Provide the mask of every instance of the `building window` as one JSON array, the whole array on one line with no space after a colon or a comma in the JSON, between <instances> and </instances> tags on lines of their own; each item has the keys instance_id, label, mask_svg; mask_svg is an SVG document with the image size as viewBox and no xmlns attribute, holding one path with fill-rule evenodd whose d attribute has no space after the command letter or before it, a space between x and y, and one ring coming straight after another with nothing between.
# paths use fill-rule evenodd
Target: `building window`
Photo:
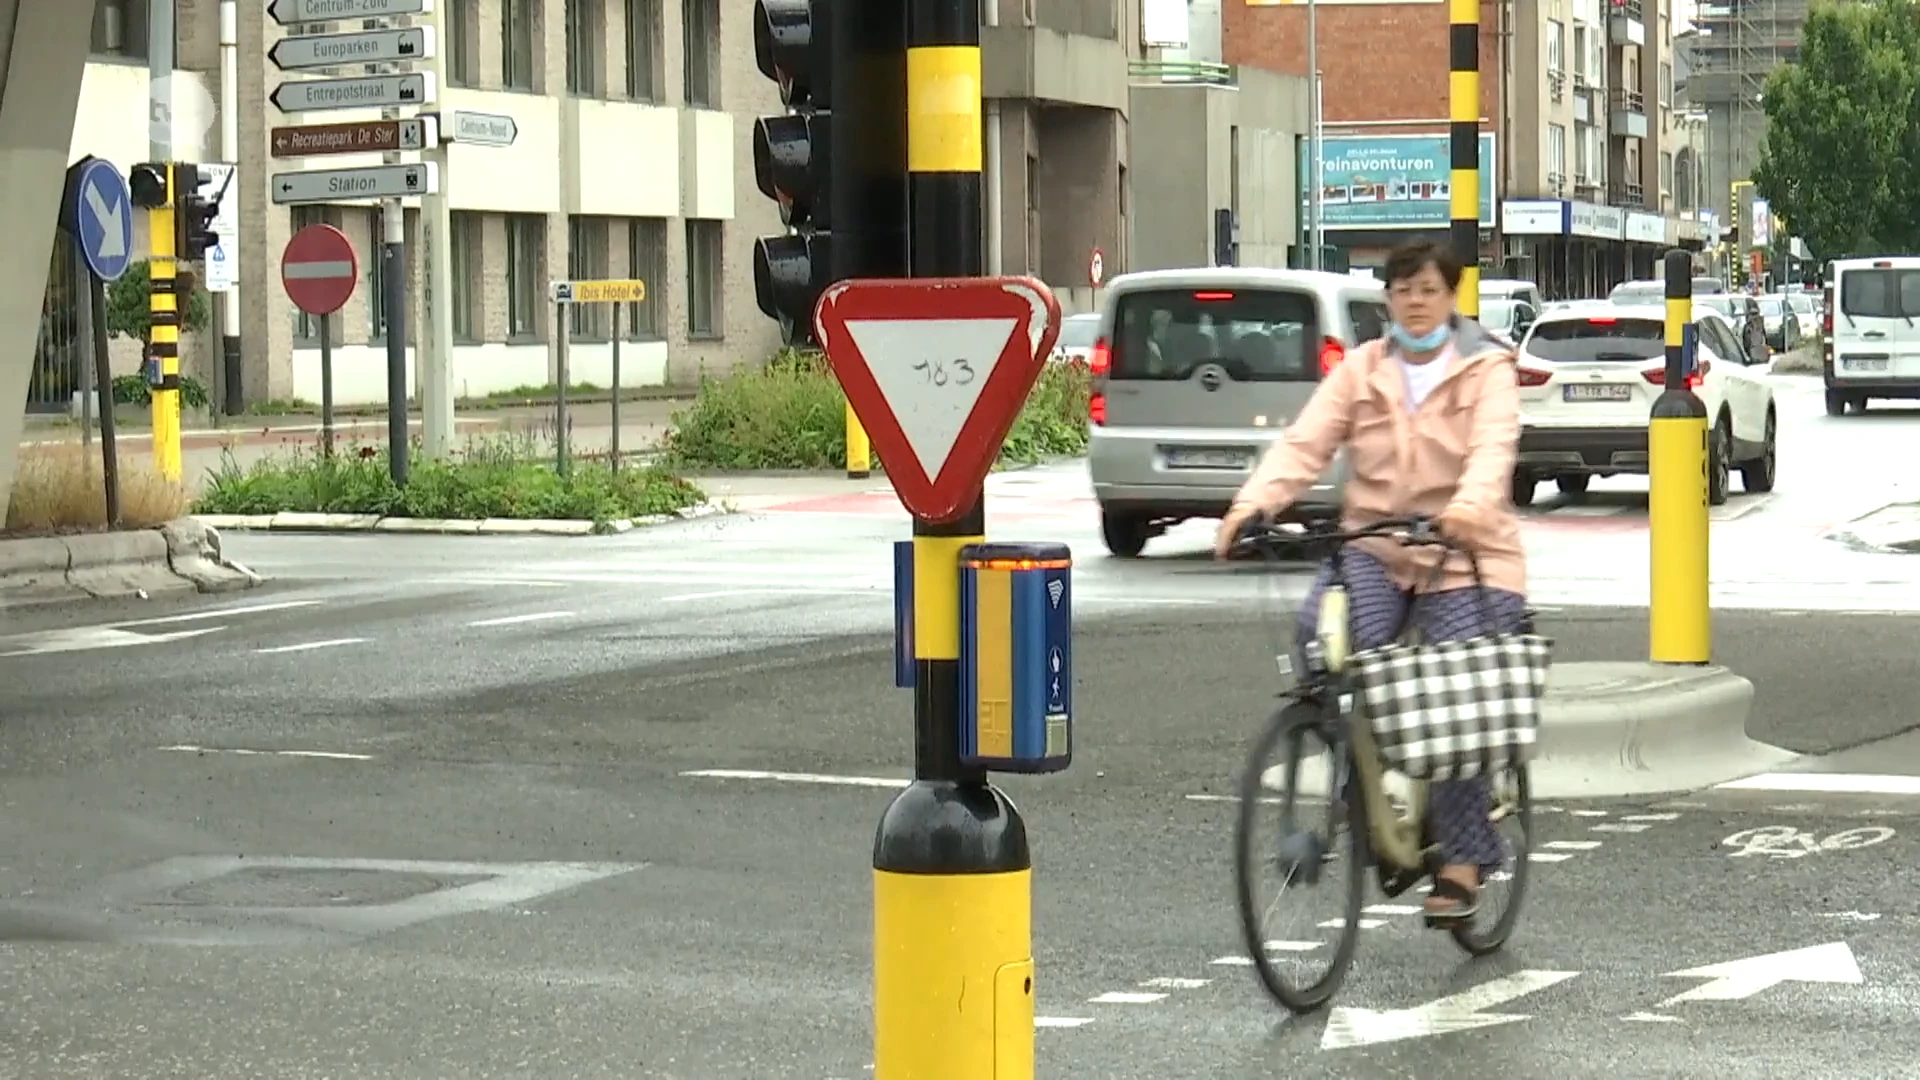
<instances>
[{"instance_id":1,"label":"building window","mask_svg":"<svg viewBox=\"0 0 1920 1080\"><path fill-rule=\"evenodd\" d=\"M609 277L608 224L606 218L574 216L568 219L568 279L573 280L601 280ZM604 341L609 339L610 304L592 303L568 305L568 333L575 340Z\"/></svg>"},{"instance_id":2,"label":"building window","mask_svg":"<svg viewBox=\"0 0 1920 1080\"><path fill-rule=\"evenodd\" d=\"M447 78L450 85L468 87L476 85L474 0L444 0L443 23L447 39L444 44Z\"/></svg>"},{"instance_id":3,"label":"building window","mask_svg":"<svg viewBox=\"0 0 1920 1080\"><path fill-rule=\"evenodd\" d=\"M667 274L667 221L663 219L631 219L627 228L628 276L646 282L648 298L642 302L628 305L623 320L629 340L657 340L665 337L660 318L660 292Z\"/></svg>"},{"instance_id":4,"label":"building window","mask_svg":"<svg viewBox=\"0 0 1920 1080\"><path fill-rule=\"evenodd\" d=\"M476 297L473 289L480 270L481 258L481 217L474 212L456 211L450 214L449 248L450 252L449 264L452 335L456 342L472 343L479 341Z\"/></svg>"},{"instance_id":5,"label":"building window","mask_svg":"<svg viewBox=\"0 0 1920 1080\"><path fill-rule=\"evenodd\" d=\"M576 96L598 97L601 91L599 51L603 44L604 34L600 27L604 12L604 0L565 0L566 40L566 75L568 92Z\"/></svg>"},{"instance_id":6,"label":"building window","mask_svg":"<svg viewBox=\"0 0 1920 1080\"><path fill-rule=\"evenodd\" d=\"M315 205L299 205L290 208L290 232L296 232L308 226L328 224L338 226L334 218L337 212L327 207ZM308 314L295 307L294 335L296 342L304 346L313 347L318 346L320 317ZM336 343L340 340L340 332L336 321L330 335Z\"/></svg>"},{"instance_id":7,"label":"building window","mask_svg":"<svg viewBox=\"0 0 1920 1080\"><path fill-rule=\"evenodd\" d=\"M1565 25L1558 20L1548 20L1546 31L1547 68L1550 73L1560 73L1564 71L1565 59Z\"/></svg>"},{"instance_id":8,"label":"building window","mask_svg":"<svg viewBox=\"0 0 1920 1080\"><path fill-rule=\"evenodd\" d=\"M1583 184L1592 183L1595 179L1593 162L1592 143L1588 135L1594 130L1591 125L1576 123L1574 132L1575 138L1575 151L1574 174L1576 182Z\"/></svg>"},{"instance_id":9,"label":"building window","mask_svg":"<svg viewBox=\"0 0 1920 1080\"><path fill-rule=\"evenodd\" d=\"M1674 193L1675 179L1674 155L1670 152L1662 152L1660 158L1660 177L1661 193L1663 197L1669 197Z\"/></svg>"},{"instance_id":10,"label":"building window","mask_svg":"<svg viewBox=\"0 0 1920 1080\"><path fill-rule=\"evenodd\" d=\"M149 50L148 0L98 0L94 11L89 53L97 56L144 60Z\"/></svg>"},{"instance_id":11,"label":"building window","mask_svg":"<svg viewBox=\"0 0 1920 1080\"><path fill-rule=\"evenodd\" d=\"M508 317L507 332L510 340L529 340L539 338L540 312L545 291L540 277L544 265L545 219L538 215L508 215L506 220Z\"/></svg>"},{"instance_id":12,"label":"building window","mask_svg":"<svg viewBox=\"0 0 1920 1080\"><path fill-rule=\"evenodd\" d=\"M519 90L533 90L534 86L533 8L536 0L501 0L502 84L505 88Z\"/></svg>"},{"instance_id":13,"label":"building window","mask_svg":"<svg viewBox=\"0 0 1920 1080\"><path fill-rule=\"evenodd\" d=\"M661 48L663 17L661 0L625 0L626 33L625 50L627 95L631 100L643 102L659 102L662 98Z\"/></svg>"},{"instance_id":14,"label":"building window","mask_svg":"<svg viewBox=\"0 0 1920 1080\"><path fill-rule=\"evenodd\" d=\"M697 339L716 339L721 337L721 299L723 288L723 221L689 218L686 222L688 291L688 336Z\"/></svg>"},{"instance_id":15,"label":"building window","mask_svg":"<svg viewBox=\"0 0 1920 1080\"><path fill-rule=\"evenodd\" d=\"M1576 23L1573 28L1574 72L1576 85L1586 85L1593 81L1596 74L1589 66L1589 49L1588 44L1589 32L1586 26Z\"/></svg>"},{"instance_id":16,"label":"building window","mask_svg":"<svg viewBox=\"0 0 1920 1080\"><path fill-rule=\"evenodd\" d=\"M684 103L690 107L716 109L720 107L720 88L719 39L720 33L719 0L683 0L684 64Z\"/></svg>"},{"instance_id":17,"label":"building window","mask_svg":"<svg viewBox=\"0 0 1920 1080\"><path fill-rule=\"evenodd\" d=\"M1658 94L1658 105L1664 109L1670 107L1672 98L1673 69L1671 63L1661 62L1658 68L1659 79Z\"/></svg>"},{"instance_id":18,"label":"building window","mask_svg":"<svg viewBox=\"0 0 1920 1080\"><path fill-rule=\"evenodd\" d=\"M1553 194L1559 194L1559 187L1565 183L1567 171L1567 132L1565 126L1558 124L1548 124L1548 162L1549 182L1554 188Z\"/></svg>"}]
</instances>

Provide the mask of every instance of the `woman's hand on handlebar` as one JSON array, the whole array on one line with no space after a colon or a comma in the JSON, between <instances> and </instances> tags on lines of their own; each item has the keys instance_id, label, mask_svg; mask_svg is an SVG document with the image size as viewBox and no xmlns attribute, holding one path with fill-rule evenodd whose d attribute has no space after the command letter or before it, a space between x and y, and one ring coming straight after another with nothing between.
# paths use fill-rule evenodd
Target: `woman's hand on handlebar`
<instances>
[{"instance_id":1,"label":"woman's hand on handlebar","mask_svg":"<svg viewBox=\"0 0 1920 1080\"><path fill-rule=\"evenodd\" d=\"M1442 535L1458 543L1470 542L1480 534L1482 527L1482 515L1473 507L1458 503L1447 506L1432 522L1433 527Z\"/></svg>"},{"instance_id":2,"label":"woman's hand on handlebar","mask_svg":"<svg viewBox=\"0 0 1920 1080\"><path fill-rule=\"evenodd\" d=\"M1222 521L1216 534L1215 555L1217 559L1227 559L1236 545L1241 541L1248 526L1262 518L1260 507L1247 503L1235 503Z\"/></svg>"}]
</instances>

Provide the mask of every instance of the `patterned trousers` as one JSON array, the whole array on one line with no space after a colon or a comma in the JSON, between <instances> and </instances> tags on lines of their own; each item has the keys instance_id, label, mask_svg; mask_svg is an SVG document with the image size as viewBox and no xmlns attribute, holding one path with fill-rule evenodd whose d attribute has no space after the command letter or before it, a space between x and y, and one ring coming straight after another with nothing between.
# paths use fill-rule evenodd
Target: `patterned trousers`
<instances>
[{"instance_id":1,"label":"patterned trousers","mask_svg":"<svg viewBox=\"0 0 1920 1080\"><path fill-rule=\"evenodd\" d=\"M1527 608L1523 595L1503 590L1464 588L1414 595L1400 590L1381 561L1350 547L1340 555L1350 611L1350 644L1356 651L1390 643L1406 622L1410 612L1427 641L1454 640L1492 632L1511 632L1518 629ZM1505 863L1505 847L1489 819L1491 808L1490 785L1485 777L1472 780L1435 782L1429 786L1428 823L1445 864L1474 864L1489 872ZM1300 642L1310 641L1316 632L1321 599L1334 574L1331 564L1323 566L1301 609L1297 631ZM1487 626L1489 612L1498 627Z\"/></svg>"}]
</instances>

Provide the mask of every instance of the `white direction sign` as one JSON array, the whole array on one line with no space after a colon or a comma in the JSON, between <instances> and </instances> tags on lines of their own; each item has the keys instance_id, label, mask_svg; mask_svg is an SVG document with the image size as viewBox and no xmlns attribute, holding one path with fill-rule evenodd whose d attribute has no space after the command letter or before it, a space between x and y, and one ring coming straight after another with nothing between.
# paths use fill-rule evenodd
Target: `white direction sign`
<instances>
[{"instance_id":1,"label":"white direction sign","mask_svg":"<svg viewBox=\"0 0 1920 1080\"><path fill-rule=\"evenodd\" d=\"M1527 1020L1530 1016L1484 1012L1489 1009L1576 977L1578 972L1528 970L1491 980L1473 988L1407 1009L1386 1010L1340 1007L1332 1011L1321 1042L1321 1050L1336 1050L1445 1034Z\"/></svg>"},{"instance_id":2,"label":"white direction sign","mask_svg":"<svg viewBox=\"0 0 1920 1080\"><path fill-rule=\"evenodd\" d=\"M392 198L437 194L439 190L438 170L434 162L332 170L316 170L276 174L271 179L272 202L281 205L339 202L367 199Z\"/></svg>"},{"instance_id":3,"label":"white direction sign","mask_svg":"<svg viewBox=\"0 0 1920 1080\"><path fill-rule=\"evenodd\" d=\"M292 81L281 83L270 95L271 103L283 113L294 113L379 107L407 107L431 104L435 99L435 82L430 72L407 73L342 79Z\"/></svg>"},{"instance_id":4,"label":"white direction sign","mask_svg":"<svg viewBox=\"0 0 1920 1080\"><path fill-rule=\"evenodd\" d=\"M431 13L434 9L433 0L273 0L268 9L269 16L282 25L373 19Z\"/></svg>"},{"instance_id":5,"label":"white direction sign","mask_svg":"<svg viewBox=\"0 0 1920 1080\"><path fill-rule=\"evenodd\" d=\"M517 138L517 123L511 116L467 111L453 111L452 116L452 128L449 141L492 147L505 147L513 145Z\"/></svg>"},{"instance_id":6,"label":"white direction sign","mask_svg":"<svg viewBox=\"0 0 1920 1080\"><path fill-rule=\"evenodd\" d=\"M1011 318L848 320L846 325L927 477L938 477L1017 327L1018 320Z\"/></svg>"},{"instance_id":7,"label":"white direction sign","mask_svg":"<svg viewBox=\"0 0 1920 1080\"><path fill-rule=\"evenodd\" d=\"M295 70L338 67L372 63L407 62L431 58L435 53L434 28L425 26L341 34L303 36L283 38L270 48L268 57L280 70Z\"/></svg>"},{"instance_id":8,"label":"white direction sign","mask_svg":"<svg viewBox=\"0 0 1920 1080\"><path fill-rule=\"evenodd\" d=\"M208 292L229 292L237 287L239 273L240 233L237 187L227 183L236 166L226 163L209 163L200 166L202 178L197 191L203 200L212 201L215 195L225 192L210 226L219 239L205 254L203 283Z\"/></svg>"},{"instance_id":9,"label":"white direction sign","mask_svg":"<svg viewBox=\"0 0 1920 1080\"><path fill-rule=\"evenodd\" d=\"M1763 955L1669 973L1662 977L1706 979L1706 983L1661 1002L1662 1007L1689 1001L1719 1001L1745 999L1787 981L1797 982L1860 985L1865 981L1853 953L1845 942L1832 943Z\"/></svg>"}]
</instances>

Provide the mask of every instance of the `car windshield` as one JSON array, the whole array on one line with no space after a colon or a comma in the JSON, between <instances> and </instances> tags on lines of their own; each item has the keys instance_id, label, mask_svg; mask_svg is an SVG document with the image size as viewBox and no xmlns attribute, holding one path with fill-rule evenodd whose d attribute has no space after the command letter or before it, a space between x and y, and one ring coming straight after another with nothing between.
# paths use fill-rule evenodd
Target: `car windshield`
<instances>
[{"instance_id":1,"label":"car windshield","mask_svg":"<svg viewBox=\"0 0 1920 1080\"><path fill-rule=\"evenodd\" d=\"M1584 319L1559 319L1536 324L1525 345L1527 354L1542 360L1558 363L1580 363L1654 360L1665 356L1665 329L1663 321L1649 318L1597 315Z\"/></svg>"},{"instance_id":2,"label":"car windshield","mask_svg":"<svg viewBox=\"0 0 1920 1080\"><path fill-rule=\"evenodd\" d=\"M1811 314L1815 309L1814 300L1809 294L1792 294L1788 298L1788 304L1793 311L1800 314Z\"/></svg>"},{"instance_id":3,"label":"car windshield","mask_svg":"<svg viewBox=\"0 0 1920 1080\"><path fill-rule=\"evenodd\" d=\"M1706 307L1728 318L1737 317L1732 296L1721 294L1708 296L1696 296L1693 300L1694 305Z\"/></svg>"},{"instance_id":4,"label":"car windshield","mask_svg":"<svg viewBox=\"0 0 1920 1080\"><path fill-rule=\"evenodd\" d=\"M1489 298L1483 297L1481 301L1479 320L1482 325L1495 331L1509 331L1513 326L1518 304L1515 300Z\"/></svg>"},{"instance_id":5,"label":"car windshield","mask_svg":"<svg viewBox=\"0 0 1920 1080\"><path fill-rule=\"evenodd\" d=\"M1127 292L1120 298L1116 311L1111 377L1116 379L1180 381L1190 378L1202 364L1217 364L1238 382L1318 381L1318 342L1314 336L1316 301L1311 295L1289 289L1194 289Z\"/></svg>"},{"instance_id":6,"label":"car windshield","mask_svg":"<svg viewBox=\"0 0 1920 1080\"><path fill-rule=\"evenodd\" d=\"M1099 326L1098 316L1073 316L1064 320L1056 343L1057 347L1071 349L1089 349L1095 344Z\"/></svg>"},{"instance_id":7,"label":"car windshield","mask_svg":"<svg viewBox=\"0 0 1920 1080\"><path fill-rule=\"evenodd\" d=\"M1637 306L1664 303L1664 285L1657 282L1635 282L1619 285L1607 296L1610 302Z\"/></svg>"},{"instance_id":8,"label":"car windshield","mask_svg":"<svg viewBox=\"0 0 1920 1080\"><path fill-rule=\"evenodd\" d=\"M1780 296L1764 296L1759 298L1758 303L1763 317L1772 318L1782 317L1785 309L1785 301Z\"/></svg>"}]
</instances>

